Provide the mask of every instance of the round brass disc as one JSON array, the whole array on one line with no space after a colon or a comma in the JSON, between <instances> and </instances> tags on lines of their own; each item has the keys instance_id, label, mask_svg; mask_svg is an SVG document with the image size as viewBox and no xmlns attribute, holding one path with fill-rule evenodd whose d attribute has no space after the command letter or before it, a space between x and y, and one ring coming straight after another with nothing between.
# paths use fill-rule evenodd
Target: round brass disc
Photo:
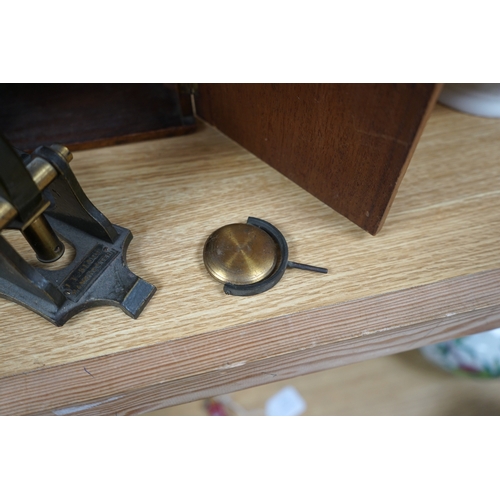
<instances>
[{"instance_id":1,"label":"round brass disc","mask_svg":"<svg viewBox=\"0 0 500 500\"><path fill-rule=\"evenodd\" d=\"M270 275L274 268L278 259L278 248L273 238L265 231L249 224L238 223L225 226L215 231L206 241L203 254L204 263L209 273L217 280L223 283L229 283L237 285L252 284L260 281Z\"/></svg>"}]
</instances>

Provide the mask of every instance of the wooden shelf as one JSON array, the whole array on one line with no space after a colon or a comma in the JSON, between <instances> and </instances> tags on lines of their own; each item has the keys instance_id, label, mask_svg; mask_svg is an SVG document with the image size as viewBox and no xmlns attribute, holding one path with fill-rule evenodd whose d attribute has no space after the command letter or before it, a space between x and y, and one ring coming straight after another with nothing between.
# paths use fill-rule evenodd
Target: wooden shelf
<instances>
[{"instance_id":1,"label":"wooden shelf","mask_svg":"<svg viewBox=\"0 0 500 500\"><path fill-rule=\"evenodd\" d=\"M14 303L0 301L0 414L94 414L139 413L410 349L439 341L500 326L500 230L499 121L468 116L438 106L429 120L384 227L377 237L370 236L214 129L205 125L191 135L75 153L72 168L91 201L114 223L129 228L135 236L128 253L129 268L159 289L139 319L133 321L117 309L108 307L85 311L59 329ZM201 257L203 245L210 232L230 222L244 222L249 215L265 219L279 228L288 241L292 260L330 268L327 276L289 269L277 287L257 297L234 297L223 295L222 288L207 275ZM8 238L29 258L20 238Z\"/></svg>"}]
</instances>

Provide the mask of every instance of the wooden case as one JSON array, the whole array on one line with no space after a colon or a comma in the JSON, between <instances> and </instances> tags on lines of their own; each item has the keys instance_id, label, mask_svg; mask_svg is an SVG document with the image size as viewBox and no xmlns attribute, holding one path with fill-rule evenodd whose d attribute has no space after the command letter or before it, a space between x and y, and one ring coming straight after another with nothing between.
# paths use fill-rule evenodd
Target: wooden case
<instances>
[{"instance_id":1,"label":"wooden case","mask_svg":"<svg viewBox=\"0 0 500 500\"><path fill-rule=\"evenodd\" d=\"M61 143L77 150L193 132L196 125L189 92L195 89L197 114L303 188L371 234L375 234L381 229L430 112L441 88L436 84L200 84L195 86L171 84L96 84L0 85L0 130L19 149L30 150L41 144Z\"/></svg>"},{"instance_id":2,"label":"wooden case","mask_svg":"<svg viewBox=\"0 0 500 500\"><path fill-rule=\"evenodd\" d=\"M275 168L322 201L370 233L375 234L381 229L426 122L438 96L440 85L427 84L204 84L199 86L196 108L199 115L264 161Z\"/></svg>"}]
</instances>

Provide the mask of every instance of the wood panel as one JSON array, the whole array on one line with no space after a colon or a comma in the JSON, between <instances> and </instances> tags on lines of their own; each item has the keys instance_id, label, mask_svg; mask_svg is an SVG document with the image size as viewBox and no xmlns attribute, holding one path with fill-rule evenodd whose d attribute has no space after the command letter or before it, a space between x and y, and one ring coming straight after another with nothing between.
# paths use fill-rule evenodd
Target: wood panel
<instances>
[{"instance_id":1,"label":"wood panel","mask_svg":"<svg viewBox=\"0 0 500 500\"><path fill-rule=\"evenodd\" d=\"M499 297L500 181L498 162L500 122L463 115L438 106L428 123L383 230L375 239L213 128L205 125L191 135L77 152L71 166L90 199L114 223L129 228L134 235L127 256L130 269L159 289L136 322L114 307L102 307L82 312L60 329L15 303L0 300L0 413L44 413L91 405L82 411L134 413L323 369L498 326ZM202 253L205 240L213 230L225 224L244 221L250 215L268 220L281 230L288 241L291 259L330 268L326 276L289 269L277 287L255 297L226 297L220 284L211 279L203 266ZM36 261L21 236L2 232L31 263Z\"/></svg>"},{"instance_id":2,"label":"wood panel","mask_svg":"<svg viewBox=\"0 0 500 500\"><path fill-rule=\"evenodd\" d=\"M73 150L79 150L148 139L184 134L194 130L195 123L192 111L186 105L190 102L180 96L177 85L151 84L0 84L0 130L17 149L32 150L41 145L48 145L58 143L67 145Z\"/></svg>"},{"instance_id":3,"label":"wood panel","mask_svg":"<svg viewBox=\"0 0 500 500\"><path fill-rule=\"evenodd\" d=\"M429 114L437 98L441 86L434 84L200 84L196 104L197 114L325 203L370 233L375 234L381 229Z\"/></svg>"}]
</instances>

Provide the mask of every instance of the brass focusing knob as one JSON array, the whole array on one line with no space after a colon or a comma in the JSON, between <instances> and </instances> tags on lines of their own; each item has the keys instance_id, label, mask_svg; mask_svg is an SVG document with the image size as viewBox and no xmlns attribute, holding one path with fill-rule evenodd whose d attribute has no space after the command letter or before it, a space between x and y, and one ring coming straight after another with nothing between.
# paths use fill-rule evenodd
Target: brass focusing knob
<instances>
[{"instance_id":1,"label":"brass focusing knob","mask_svg":"<svg viewBox=\"0 0 500 500\"><path fill-rule=\"evenodd\" d=\"M269 276L274 269L277 261L278 253L276 244L272 237L262 229L248 224L237 223L223 226L210 235L205 244L203 256L206 268L213 278L222 283L231 283L237 285L244 285L256 283Z\"/></svg>"}]
</instances>

